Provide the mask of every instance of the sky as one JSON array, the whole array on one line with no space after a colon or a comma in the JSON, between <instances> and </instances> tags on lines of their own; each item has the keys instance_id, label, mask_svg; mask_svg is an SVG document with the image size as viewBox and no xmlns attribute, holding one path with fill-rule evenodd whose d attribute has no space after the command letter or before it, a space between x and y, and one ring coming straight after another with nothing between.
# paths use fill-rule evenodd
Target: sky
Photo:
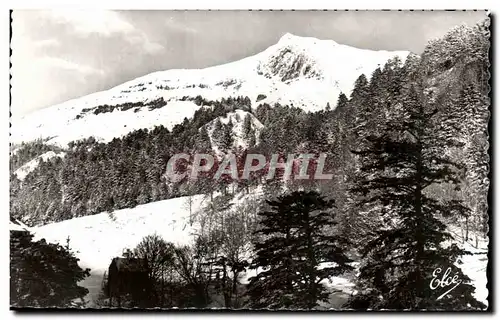
<instances>
[{"instance_id":1,"label":"sky","mask_svg":"<svg viewBox=\"0 0 500 320\"><path fill-rule=\"evenodd\" d=\"M109 89L124 82L152 72L177 68L202 68L234 61L260 52L278 41L285 33L333 40L339 43L365 49L380 50L406 50L421 54L428 40L442 36L452 27L463 23L471 25L487 17L485 11L417 11L413 12L385 11L141 11L107 11L75 10L53 11L22 10L13 12L11 49L12 100L11 112L17 116L98 91Z\"/></svg>"}]
</instances>

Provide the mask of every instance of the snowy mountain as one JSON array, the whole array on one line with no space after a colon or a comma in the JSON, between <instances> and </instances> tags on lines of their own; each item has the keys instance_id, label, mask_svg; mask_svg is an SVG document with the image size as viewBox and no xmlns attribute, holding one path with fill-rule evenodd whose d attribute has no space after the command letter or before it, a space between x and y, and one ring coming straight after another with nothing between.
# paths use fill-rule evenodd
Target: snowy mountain
<instances>
[{"instance_id":1,"label":"snowy mountain","mask_svg":"<svg viewBox=\"0 0 500 320\"><path fill-rule=\"evenodd\" d=\"M349 94L357 77L363 73L369 77L374 70L396 56L404 61L410 52L404 51L374 51L361 49L339 44L331 40L322 40L285 34L279 41L262 52L235 62L203 69L179 69L156 72L127 82L109 90L92 94L43 109L19 118L14 114L11 139L13 143L43 138L49 143L64 146L69 142L92 136L101 141L108 141L137 129L153 127L160 124L170 128L195 112L200 106L192 102L197 95L207 100L218 100L229 97L248 96L254 106L263 103L278 103L291 105L312 111L324 108L328 102L333 108L340 92Z\"/></svg>"}]
</instances>

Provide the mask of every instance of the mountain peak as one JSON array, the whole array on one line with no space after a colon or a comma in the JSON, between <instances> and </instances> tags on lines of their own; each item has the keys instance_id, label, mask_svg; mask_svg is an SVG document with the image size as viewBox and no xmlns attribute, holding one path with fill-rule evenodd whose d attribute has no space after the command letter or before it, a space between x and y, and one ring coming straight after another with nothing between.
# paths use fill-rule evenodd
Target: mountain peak
<instances>
[{"instance_id":1,"label":"mountain peak","mask_svg":"<svg viewBox=\"0 0 500 320\"><path fill-rule=\"evenodd\" d=\"M320 40L316 38L299 36L286 32L280 39L276 45L271 46L268 50L269 56L262 60L258 67L260 72L266 77L270 78L277 77L282 82L288 83L299 78L304 78L321 80L323 77L323 66L320 62L324 60L326 51L330 53L338 48L337 43L332 40Z\"/></svg>"},{"instance_id":2,"label":"mountain peak","mask_svg":"<svg viewBox=\"0 0 500 320\"><path fill-rule=\"evenodd\" d=\"M300 37L288 32L286 32L279 40L279 42L284 42L289 41L295 38L300 38Z\"/></svg>"},{"instance_id":3,"label":"mountain peak","mask_svg":"<svg viewBox=\"0 0 500 320\"><path fill-rule=\"evenodd\" d=\"M201 69L175 69L155 72L129 81L109 90L96 93L41 110L20 119L14 118L12 137L13 142L31 141L40 138L47 138L48 143L64 146L70 142L93 136L99 141L106 142L135 130L154 127L160 124L171 129L186 117L190 118L206 102L243 96L250 99L253 107L261 103L291 105L303 108L310 111L322 109L328 104L335 105L340 92L350 94L354 83L360 74L370 75L374 69L385 64L387 60L398 54L404 63L409 52L395 52L366 50L339 44L331 40L320 40L316 38L298 36L291 33L285 33L278 42L256 55L222 65ZM59 120L57 125L52 121L56 116Z\"/></svg>"},{"instance_id":4,"label":"mountain peak","mask_svg":"<svg viewBox=\"0 0 500 320\"><path fill-rule=\"evenodd\" d=\"M317 38L313 37L301 36L295 35L289 32L287 32L279 39L278 44L292 44L290 43L297 44L315 44L319 42L328 42L334 45L338 44L335 41L331 40L321 40Z\"/></svg>"}]
</instances>

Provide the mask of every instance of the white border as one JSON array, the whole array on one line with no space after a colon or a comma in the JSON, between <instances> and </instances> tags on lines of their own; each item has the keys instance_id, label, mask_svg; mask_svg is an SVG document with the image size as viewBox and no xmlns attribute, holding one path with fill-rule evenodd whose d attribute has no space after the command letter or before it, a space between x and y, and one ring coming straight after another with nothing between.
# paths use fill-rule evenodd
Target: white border
<instances>
[{"instance_id":1,"label":"white border","mask_svg":"<svg viewBox=\"0 0 500 320\"><path fill-rule=\"evenodd\" d=\"M162 1L146 0L137 1L131 0L95 1L55 0L46 0L42 1L30 0L20 0L16 1L11 1L10 9L19 9L52 8L56 7L63 8L96 8L119 9L222 9L226 10L235 9L300 9L304 10L313 9L432 9L492 9L495 2L492 0L477 0L473 1L467 0L443 1L428 0L396 2L397 1L381 0L376 1L360 0L338 1L333 2L329 1L313 0L302 1L294 0L281 1L259 0L228 1L220 0L205 1L193 0L185 0L175 3Z\"/></svg>"},{"instance_id":2,"label":"white border","mask_svg":"<svg viewBox=\"0 0 500 320\"><path fill-rule=\"evenodd\" d=\"M3 105L0 119L2 131L1 136L0 162L1 168L0 174L1 202L0 212L2 212L4 223L0 224L5 230L0 246L2 255L5 259L1 266L1 273L0 277L1 285L0 301L2 302L1 319L10 319L17 315L8 310L9 292L9 274L8 223L7 219L9 207L8 146L8 132L9 128L8 109L9 99L8 82L9 66L7 62L9 57L9 9L67 8L110 9L221 9L295 9L299 10L316 9L429 9L488 9L494 14L498 14L498 6L500 1L486 0L469 0L441 1L431 0L409 1L393 1L383 0L373 1L364 0L334 1L304 0L300 1L294 0L281 1L255 0L234 1L220 0L205 1L187 0L170 3L163 1L142 0L138 1L125 0L107 1L107 2L91 0L82 1L66 0L47 0L43 1L29 0L20 0L16 1L2 1L0 5L2 9L0 15L2 28L0 34L2 47L0 64L1 68L0 87ZM109 317L106 313L99 314L85 313L84 317L100 318ZM402 316L401 314L369 314L370 317ZM492 182L496 185L494 199L498 199L497 171ZM412 317L434 317L439 315L433 314L411 314ZM500 140L498 136L500 130L495 130L492 139L493 143ZM498 290L495 290L495 300L492 304L498 308ZM349 316L362 317L361 313L356 315L343 313L335 316ZM494 228L498 233L498 226L500 218L496 217ZM65 314L59 316L70 319L75 314ZM142 318L145 314L134 314L129 317ZM216 318L222 316L218 314L208 315L204 317ZM297 317L301 314L286 314L287 317ZM498 256L498 246L495 242L495 256ZM491 89L498 89L498 82L494 81L495 87ZM498 33L495 31L495 43L498 39ZM253 317L257 314L250 314L245 317ZM245 316L240 314L235 314L231 316ZM499 159L495 156L495 165ZM260 315L266 317L271 317L272 315ZM156 313L149 315L162 316ZM332 316L332 314L324 314L324 316ZM52 316L53 312L45 315ZM495 62L498 55L494 55ZM500 23L495 19L496 24ZM169 316L179 316L171 314Z\"/></svg>"}]
</instances>

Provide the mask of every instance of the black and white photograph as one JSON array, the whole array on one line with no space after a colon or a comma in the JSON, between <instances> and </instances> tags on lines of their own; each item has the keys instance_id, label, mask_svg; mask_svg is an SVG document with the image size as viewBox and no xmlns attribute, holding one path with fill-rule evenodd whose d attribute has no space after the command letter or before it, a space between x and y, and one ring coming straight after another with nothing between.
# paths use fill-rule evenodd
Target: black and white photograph
<instances>
[{"instance_id":1,"label":"black and white photograph","mask_svg":"<svg viewBox=\"0 0 500 320\"><path fill-rule=\"evenodd\" d=\"M491 125L492 17L488 10L163 10L53 9L11 10L9 176L10 310L38 309L201 311L227 310L264 311L491 311L491 179Z\"/></svg>"}]
</instances>

